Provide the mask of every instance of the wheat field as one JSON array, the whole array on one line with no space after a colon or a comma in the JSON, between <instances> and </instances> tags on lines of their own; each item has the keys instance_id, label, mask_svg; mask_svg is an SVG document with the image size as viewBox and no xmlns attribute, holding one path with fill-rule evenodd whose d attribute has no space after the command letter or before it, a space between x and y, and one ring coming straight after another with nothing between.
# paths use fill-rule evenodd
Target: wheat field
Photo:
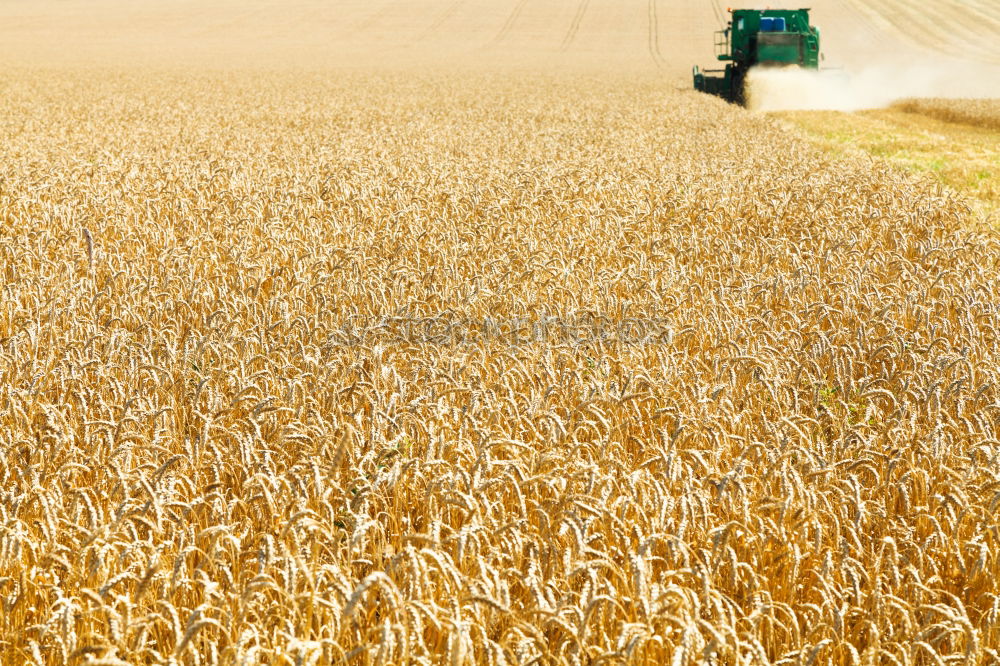
<instances>
[{"instance_id":1,"label":"wheat field","mask_svg":"<svg viewBox=\"0 0 1000 666\"><path fill-rule=\"evenodd\" d=\"M772 160L773 125L690 92L665 95L656 79L482 78L451 89L452 79L402 77L278 80L267 77L114 80L53 79L40 91L29 72L7 87L2 210L4 267L2 419L4 662L361 663L696 662L713 657L722 663L985 660L996 654L998 613L996 383L997 239L963 228L964 204L928 185L861 162L830 162L794 138Z\"/></svg>"},{"instance_id":2,"label":"wheat field","mask_svg":"<svg viewBox=\"0 0 1000 666\"><path fill-rule=\"evenodd\" d=\"M912 3L899 0L842 0L850 5L856 14L850 20L861 18L865 30L872 35L894 35L901 41L933 55L946 54L974 62L1000 64L1000 54L995 47L996 36L1000 28L1000 4L990 0L936 0L932 2Z\"/></svg>"},{"instance_id":3,"label":"wheat field","mask_svg":"<svg viewBox=\"0 0 1000 666\"><path fill-rule=\"evenodd\" d=\"M938 184L861 156L830 155L776 121L688 91L641 46L631 65L555 69L505 66L503 48L485 64L298 66L289 37L289 62L236 64L192 49L177 61L113 62L114 40L69 63L40 57L47 45L6 43L0 109L0 664L987 664L1000 662L1000 357L1000 244L994 230L977 225L966 200ZM34 23L31 6L3 2L27 33L80 36L60 23ZM67 8L60 19L86 32L92 25ZM442 25L465 6L437 4ZM509 40L532 39L513 19ZM567 15L585 34L586 12Z\"/></svg>"},{"instance_id":4,"label":"wheat field","mask_svg":"<svg viewBox=\"0 0 1000 666\"><path fill-rule=\"evenodd\" d=\"M905 99L894 104L893 108L908 113L923 115L949 123L967 125L993 130L1000 130L1000 99Z\"/></svg>"},{"instance_id":5,"label":"wheat field","mask_svg":"<svg viewBox=\"0 0 1000 666\"><path fill-rule=\"evenodd\" d=\"M38 64L97 63L105 66L182 64L197 68L225 66L268 68L287 66L323 68L380 63L453 63L457 60L495 66L620 68L639 64L683 77L687 85L692 64L713 65L713 31L724 28L729 8L777 7L798 8L804 3L788 0L723 2L719 0L319 0L172 0L163 3L146 0L0 0L0 60ZM932 0L918 4L896 0L815 0L807 4L822 31L826 66L864 67L881 62L939 67L958 78L984 64L1000 65L995 39L1000 26L1000 6L992 0ZM991 82L991 76L977 73L970 88L978 96Z\"/></svg>"}]
</instances>

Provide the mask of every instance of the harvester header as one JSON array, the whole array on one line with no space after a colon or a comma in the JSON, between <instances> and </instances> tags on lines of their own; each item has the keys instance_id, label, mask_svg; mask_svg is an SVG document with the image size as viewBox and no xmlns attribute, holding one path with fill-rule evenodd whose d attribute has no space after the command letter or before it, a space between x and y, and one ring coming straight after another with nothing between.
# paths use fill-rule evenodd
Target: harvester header
<instances>
[{"instance_id":1,"label":"harvester header","mask_svg":"<svg viewBox=\"0 0 1000 666\"><path fill-rule=\"evenodd\" d=\"M787 10L770 9L762 10L731 10L731 18L726 29L716 33L716 55L718 60L727 63L724 69L701 70L695 65L693 73L695 90L720 96L733 103L745 104L745 77L752 67L776 67L795 66L816 70L819 66L820 41L819 28L810 25L809 9Z\"/></svg>"}]
</instances>

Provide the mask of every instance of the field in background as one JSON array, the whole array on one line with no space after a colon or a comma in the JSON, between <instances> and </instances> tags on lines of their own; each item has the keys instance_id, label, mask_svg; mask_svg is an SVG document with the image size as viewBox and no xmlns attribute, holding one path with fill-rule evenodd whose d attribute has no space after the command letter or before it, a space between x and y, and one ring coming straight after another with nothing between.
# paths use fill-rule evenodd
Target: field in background
<instances>
[{"instance_id":1,"label":"field in background","mask_svg":"<svg viewBox=\"0 0 1000 666\"><path fill-rule=\"evenodd\" d=\"M69 664L719 663L730 664L989 663L1000 660L1000 487L997 415L1000 404L1000 243L962 197L925 175L891 167L902 159L921 172L938 159L957 188L995 154L995 132L900 111L767 117L688 91L690 64L708 64L721 5L664 0L170 1L0 1L0 587L0 663ZM974 38L996 12L986 1L941 0L934 20L888 21L913 12L902 3L819 0L814 6L834 63L870 63L872 43L902 61L948 68L946 34ZM995 202L995 170L976 193ZM885 152L877 160L847 144Z\"/></svg>"},{"instance_id":2,"label":"field in background","mask_svg":"<svg viewBox=\"0 0 1000 666\"><path fill-rule=\"evenodd\" d=\"M851 6L879 36L894 35L913 46L935 55L946 54L972 62L1000 63L1000 51L995 47L997 35L1000 31L1000 4L992 0L939 0L916 3L903 0L846 0ZM862 52L871 55L873 50L869 44ZM883 43L880 48L889 47Z\"/></svg>"},{"instance_id":3,"label":"field in background","mask_svg":"<svg viewBox=\"0 0 1000 666\"><path fill-rule=\"evenodd\" d=\"M211 0L175 0L160 3L124 0L34 0L0 0L0 57L18 61L126 66L148 65L348 67L462 62L479 66L580 67L594 69L655 68L687 83L692 64L712 65L714 31L724 27L727 7L755 7L753 2L662 0L367 0ZM875 64L949 66L957 77L971 65L998 62L994 43L1000 10L989 0L938 0L920 5L892 0L820 0L810 3L816 23L822 27L827 65L861 68ZM797 8L802 3L778 1L769 6Z\"/></svg>"}]
</instances>

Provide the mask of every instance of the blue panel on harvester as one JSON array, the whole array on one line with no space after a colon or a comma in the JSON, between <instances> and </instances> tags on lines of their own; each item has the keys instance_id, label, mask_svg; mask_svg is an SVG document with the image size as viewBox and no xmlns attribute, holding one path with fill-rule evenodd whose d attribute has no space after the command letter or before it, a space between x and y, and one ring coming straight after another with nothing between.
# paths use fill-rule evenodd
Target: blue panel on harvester
<instances>
[{"instance_id":1,"label":"blue panel on harvester","mask_svg":"<svg viewBox=\"0 0 1000 666\"><path fill-rule=\"evenodd\" d=\"M762 17L760 20L760 32L772 32L774 29L774 19L771 17Z\"/></svg>"},{"instance_id":2,"label":"blue panel on harvester","mask_svg":"<svg viewBox=\"0 0 1000 666\"><path fill-rule=\"evenodd\" d=\"M786 21L785 17L777 17L773 19L773 32L782 32L786 31Z\"/></svg>"}]
</instances>

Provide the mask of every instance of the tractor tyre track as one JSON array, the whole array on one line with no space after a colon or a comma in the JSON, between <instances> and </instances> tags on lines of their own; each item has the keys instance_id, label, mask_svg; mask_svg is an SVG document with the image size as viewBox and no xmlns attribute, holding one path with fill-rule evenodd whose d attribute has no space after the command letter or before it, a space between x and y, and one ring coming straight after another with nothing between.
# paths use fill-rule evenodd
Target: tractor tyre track
<instances>
[{"instance_id":1,"label":"tractor tyre track","mask_svg":"<svg viewBox=\"0 0 1000 666\"><path fill-rule=\"evenodd\" d=\"M425 41L432 36L437 33L440 29L449 19L455 15L459 7L464 4L467 0L454 0L443 10L439 14L429 26L417 37L416 41L421 42Z\"/></svg>"},{"instance_id":2,"label":"tractor tyre track","mask_svg":"<svg viewBox=\"0 0 1000 666\"><path fill-rule=\"evenodd\" d=\"M509 34L514 25L517 21L524 8L527 4L529 0L518 0L518 1L507 18L497 35L494 37L493 42L495 44L502 42Z\"/></svg>"},{"instance_id":3,"label":"tractor tyre track","mask_svg":"<svg viewBox=\"0 0 1000 666\"><path fill-rule=\"evenodd\" d=\"M561 44L561 50L566 51L575 40L581 24L589 6L590 0L581 0L578 6L570 26Z\"/></svg>"},{"instance_id":4,"label":"tractor tyre track","mask_svg":"<svg viewBox=\"0 0 1000 666\"><path fill-rule=\"evenodd\" d=\"M390 14L392 10L396 8L397 2L392 1L381 4L383 5L371 13L357 26L358 33L365 33L369 31Z\"/></svg>"},{"instance_id":5,"label":"tractor tyre track","mask_svg":"<svg viewBox=\"0 0 1000 666\"><path fill-rule=\"evenodd\" d=\"M659 44L659 28L658 21L657 0L648 0L648 48L650 56L658 68L662 67L663 60Z\"/></svg>"},{"instance_id":6,"label":"tractor tyre track","mask_svg":"<svg viewBox=\"0 0 1000 666\"><path fill-rule=\"evenodd\" d=\"M719 0L712 0L712 8L718 22L719 22L720 26L724 26L726 22L725 15L720 4Z\"/></svg>"}]
</instances>

